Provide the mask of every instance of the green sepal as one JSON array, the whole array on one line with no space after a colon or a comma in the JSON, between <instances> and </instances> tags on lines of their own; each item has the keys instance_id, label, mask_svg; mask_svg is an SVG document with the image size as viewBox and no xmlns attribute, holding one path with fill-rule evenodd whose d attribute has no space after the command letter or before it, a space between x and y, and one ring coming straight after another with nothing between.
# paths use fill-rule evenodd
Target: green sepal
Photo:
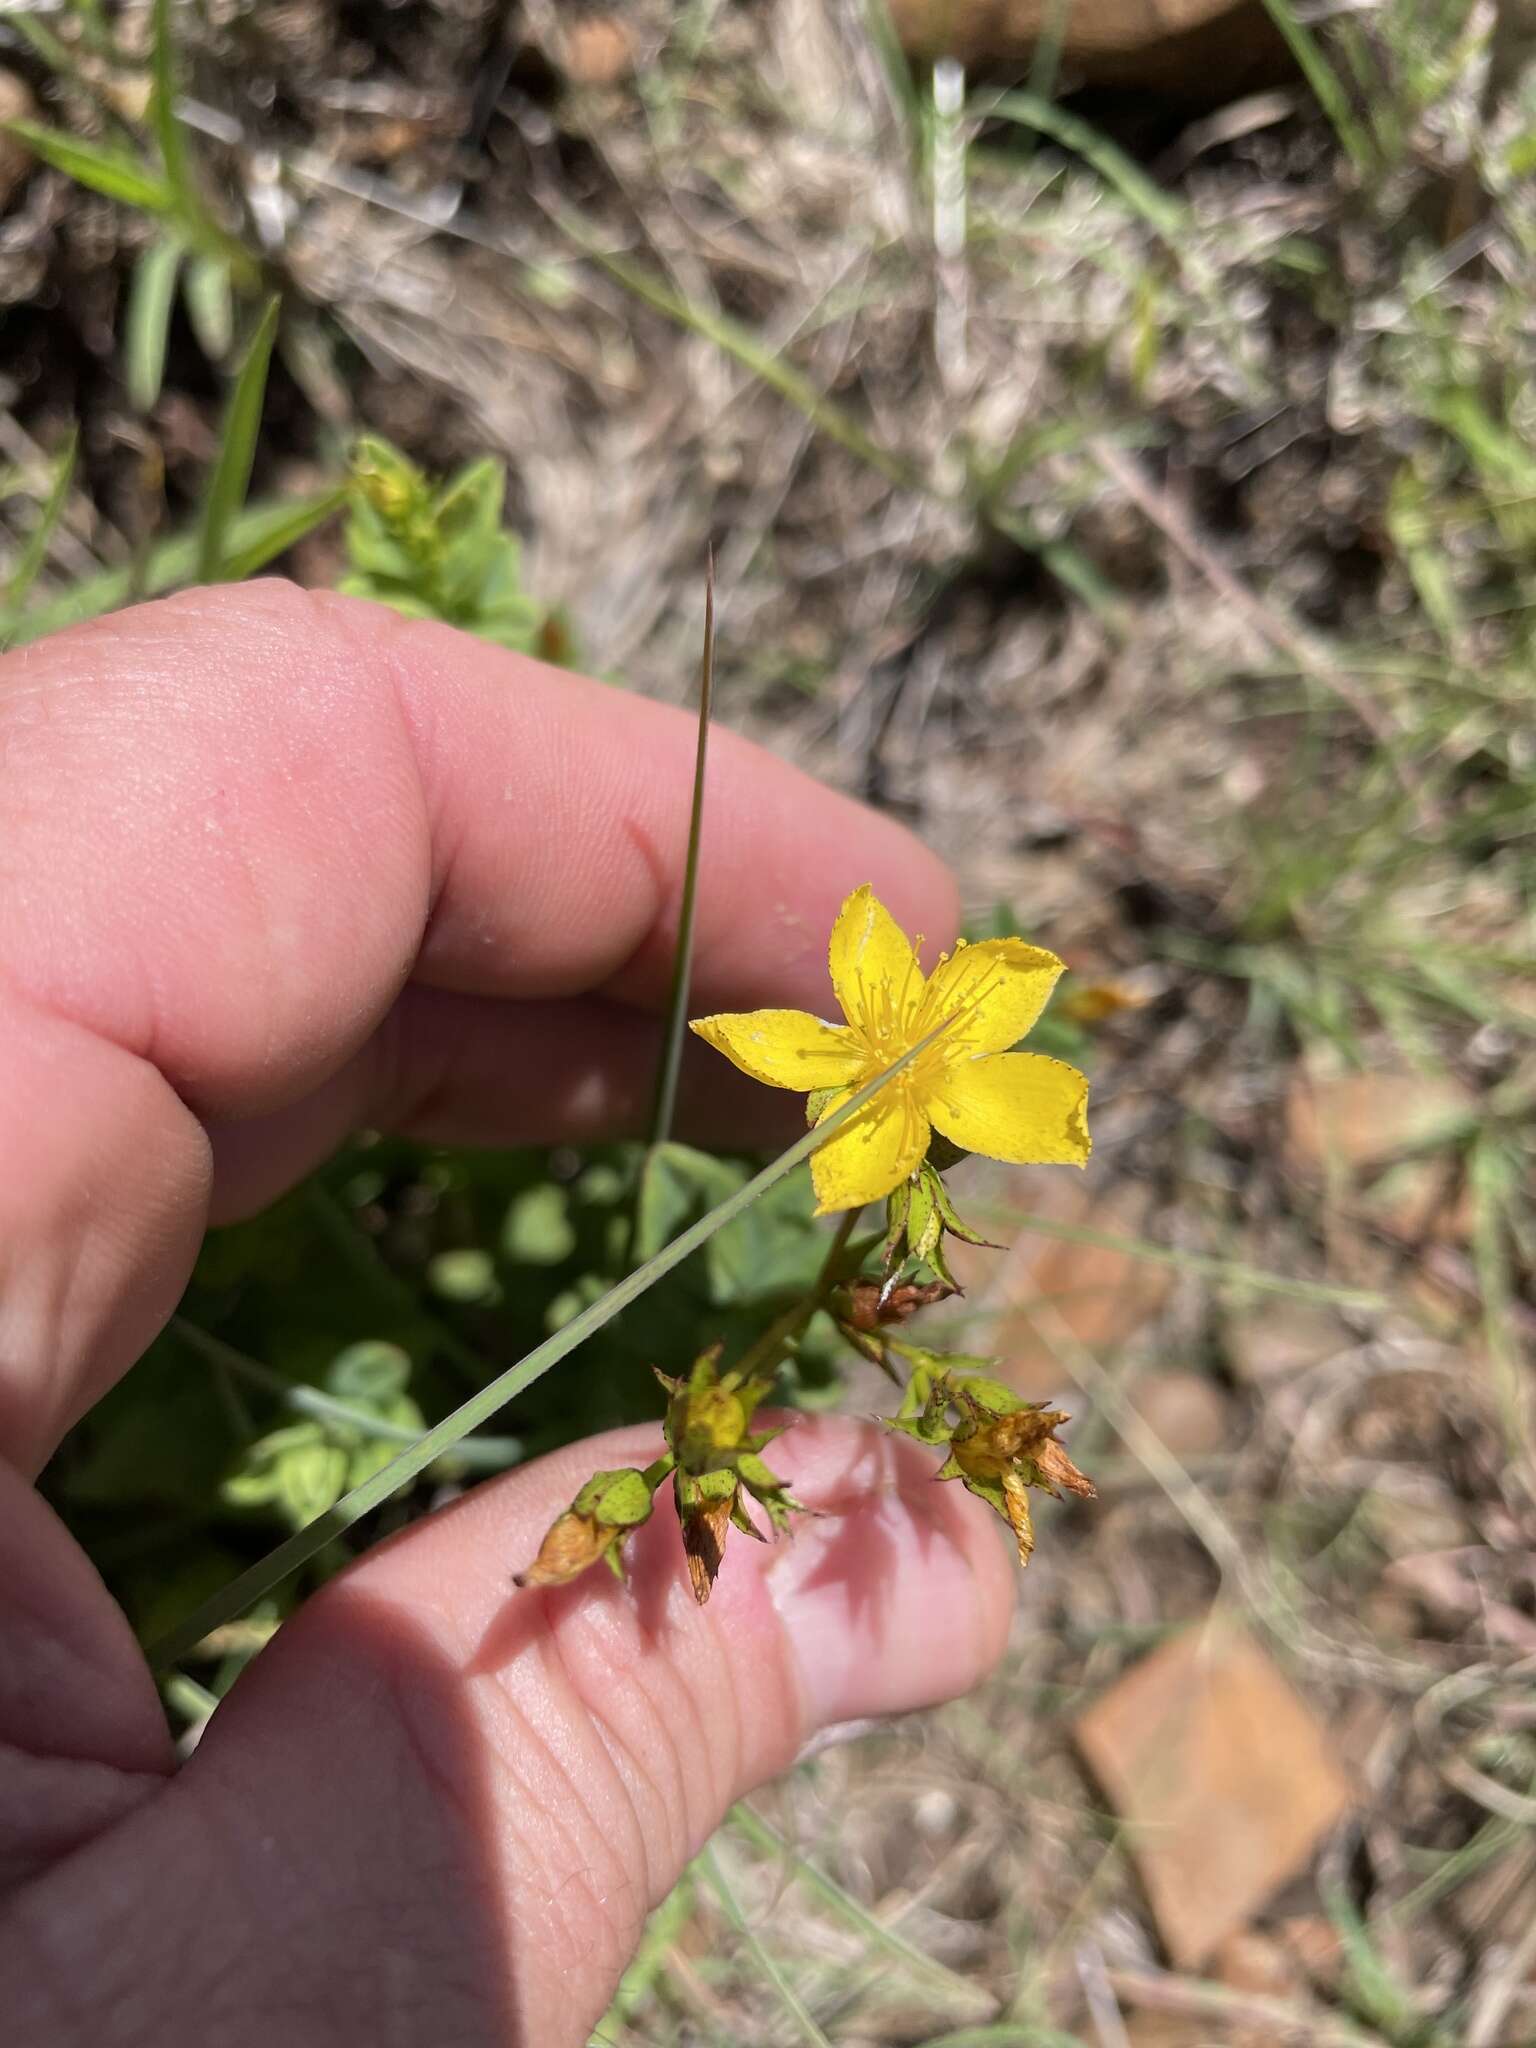
<instances>
[{"instance_id":1,"label":"green sepal","mask_svg":"<svg viewBox=\"0 0 1536 2048\"><path fill-rule=\"evenodd\" d=\"M808 1094L806 1104L806 1118L808 1127L814 1127L825 1113L832 1102L843 1090L833 1087L814 1090Z\"/></svg>"},{"instance_id":2,"label":"green sepal","mask_svg":"<svg viewBox=\"0 0 1536 2048\"><path fill-rule=\"evenodd\" d=\"M739 1490L732 1502L731 1513L731 1522L738 1530L760 1542L766 1543L768 1539L758 1527L747 1510L741 1493Z\"/></svg>"},{"instance_id":3,"label":"green sepal","mask_svg":"<svg viewBox=\"0 0 1536 2048\"><path fill-rule=\"evenodd\" d=\"M943 1218L936 1195L943 1197L937 1174L925 1165L911 1184L907 1231L907 1242L910 1254L922 1262L931 1263L938 1248L943 1226Z\"/></svg>"},{"instance_id":4,"label":"green sepal","mask_svg":"<svg viewBox=\"0 0 1536 2048\"><path fill-rule=\"evenodd\" d=\"M633 1528L645 1522L653 1510L653 1489L646 1474L634 1468L596 1472L578 1492L571 1505L572 1512L589 1517L602 1527Z\"/></svg>"},{"instance_id":5,"label":"green sepal","mask_svg":"<svg viewBox=\"0 0 1536 2048\"><path fill-rule=\"evenodd\" d=\"M910 1178L902 1181L887 1198L887 1232L882 1253L882 1264L887 1273L892 1272L904 1256L903 1248L908 1240L908 1223L913 1193L913 1183Z\"/></svg>"},{"instance_id":6,"label":"green sepal","mask_svg":"<svg viewBox=\"0 0 1536 2048\"><path fill-rule=\"evenodd\" d=\"M932 1176L934 1197L942 1222L944 1231L974 1246L993 1249L1003 1248L980 1235L963 1222L956 1212L948 1192L938 1174Z\"/></svg>"},{"instance_id":7,"label":"green sepal","mask_svg":"<svg viewBox=\"0 0 1536 2048\"><path fill-rule=\"evenodd\" d=\"M883 1331L867 1332L858 1330L848 1323L839 1322L837 1326L839 1334L845 1342L871 1362L883 1366L886 1360L886 1338Z\"/></svg>"},{"instance_id":8,"label":"green sepal","mask_svg":"<svg viewBox=\"0 0 1536 2048\"><path fill-rule=\"evenodd\" d=\"M736 1473L747 1487L755 1494L782 1491L782 1482L759 1454L749 1451L743 1451L737 1455L735 1462Z\"/></svg>"}]
</instances>

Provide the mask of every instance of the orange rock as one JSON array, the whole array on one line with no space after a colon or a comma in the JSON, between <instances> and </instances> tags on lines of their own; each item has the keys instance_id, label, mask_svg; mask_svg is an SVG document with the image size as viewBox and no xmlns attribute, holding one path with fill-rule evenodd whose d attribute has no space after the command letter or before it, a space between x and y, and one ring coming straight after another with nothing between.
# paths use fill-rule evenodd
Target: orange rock
<instances>
[{"instance_id":1,"label":"orange rock","mask_svg":"<svg viewBox=\"0 0 1536 2048\"><path fill-rule=\"evenodd\" d=\"M1051 0L886 0L899 37L909 55L923 59L951 54L970 66L1013 65L1030 56L1050 24L1059 24L1062 54L1074 71L1089 82L1147 87L1210 102L1288 74L1285 49L1258 0L1076 0L1064 11Z\"/></svg>"},{"instance_id":2,"label":"orange rock","mask_svg":"<svg viewBox=\"0 0 1536 2048\"><path fill-rule=\"evenodd\" d=\"M1234 1621L1215 1613L1204 1622L1181 1632L1136 1664L1074 1723L1073 1740L1129 1832L1131 1849L1167 1952L1179 1968L1200 1969L1280 1885L1297 1875L1349 1804L1349 1790L1323 1727L1268 1657Z\"/></svg>"},{"instance_id":3,"label":"orange rock","mask_svg":"<svg viewBox=\"0 0 1536 2048\"><path fill-rule=\"evenodd\" d=\"M622 20L614 16L593 16L570 23L565 32L563 42L563 69L573 83L596 88L612 87L634 68L635 52L631 31Z\"/></svg>"}]
</instances>

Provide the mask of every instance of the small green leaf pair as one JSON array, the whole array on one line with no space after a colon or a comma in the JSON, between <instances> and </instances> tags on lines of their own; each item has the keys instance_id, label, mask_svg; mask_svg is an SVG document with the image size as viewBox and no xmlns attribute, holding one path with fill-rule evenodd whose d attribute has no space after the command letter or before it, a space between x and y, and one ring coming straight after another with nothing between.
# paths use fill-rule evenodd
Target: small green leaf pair
<instances>
[{"instance_id":1,"label":"small green leaf pair","mask_svg":"<svg viewBox=\"0 0 1536 2048\"><path fill-rule=\"evenodd\" d=\"M354 1423L334 1416L301 1420L268 1433L244 1450L239 1466L225 1480L220 1492L226 1504L240 1508L272 1508L296 1530L328 1511L344 1492L378 1473L399 1451L399 1431L419 1432L425 1425L420 1409L406 1391L411 1366L406 1354L393 1345L370 1341L351 1346L337 1357L325 1375L324 1389L358 1418ZM374 1435L368 1430L369 1419L379 1421L388 1433Z\"/></svg>"}]
</instances>

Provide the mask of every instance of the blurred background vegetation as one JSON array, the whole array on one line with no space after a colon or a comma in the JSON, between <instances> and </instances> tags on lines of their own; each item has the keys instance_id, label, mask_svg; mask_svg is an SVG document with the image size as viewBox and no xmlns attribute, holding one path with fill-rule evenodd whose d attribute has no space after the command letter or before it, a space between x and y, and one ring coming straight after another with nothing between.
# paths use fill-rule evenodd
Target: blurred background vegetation
<instances>
[{"instance_id":1,"label":"blurred background vegetation","mask_svg":"<svg viewBox=\"0 0 1536 2048\"><path fill-rule=\"evenodd\" d=\"M1506 2047L1536 2041L1536 1472L1532 1460L1536 494L1536 19L1529 0L522 0L204 0L172 6L69 0L0 14L0 639L12 645L153 592L270 569L393 604L678 703L695 690L704 551L718 552L717 715L914 825L960 872L973 931L1023 930L1069 959L1051 1044L1093 1074L1096 1156L1083 1188L973 1164L956 1186L1009 1249L971 1263L954 1326L1031 1397L1063 1396L1103 1503L1045 1509L1006 1672L973 1701L825 1753L732 1822L658 1916L600 2038L612 2043ZM212 1237L176 1323L59 1453L45 1484L150 1637L590 1302L630 1263L746 1180L749 1162L670 1147L637 1218L637 1153L444 1153L369 1135L259 1220ZM347 1541L366 1540L494 1469L660 1403L645 1364L756 1330L813 1276L825 1244L793 1179ZM207 1642L168 1688L187 1740L290 1601L349 1554L339 1540L297 1585ZM872 1405L814 1325L785 1379L789 1399Z\"/></svg>"}]
</instances>

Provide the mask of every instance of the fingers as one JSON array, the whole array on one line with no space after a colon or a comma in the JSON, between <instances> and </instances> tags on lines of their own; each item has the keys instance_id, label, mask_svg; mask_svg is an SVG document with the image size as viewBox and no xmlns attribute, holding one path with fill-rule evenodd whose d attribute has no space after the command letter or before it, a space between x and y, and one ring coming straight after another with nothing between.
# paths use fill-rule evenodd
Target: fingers
<instances>
[{"instance_id":1,"label":"fingers","mask_svg":"<svg viewBox=\"0 0 1536 2048\"><path fill-rule=\"evenodd\" d=\"M335 1139L354 1106L401 1099L417 1128L470 1133L590 1136L611 1108L632 1117L647 1040L634 1015L659 1001L668 970L686 831L694 729L683 715L375 607L271 585L188 593L20 650L0 662L0 1145L0 1448L28 1470L152 1337L188 1275L217 1158L229 1158L227 1214L267 1196ZM722 731L712 749L708 846L700 892L696 992L704 1007L826 1001L825 936L841 892L864 878L940 940L954 918L949 880L908 835ZM478 1004L566 998L601 1006L518 1025L482 1009L435 1012L455 1030L426 1028L423 991Z\"/></svg>"},{"instance_id":2,"label":"fingers","mask_svg":"<svg viewBox=\"0 0 1536 2048\"><path fill-rule=\"evenodd\" d=\"M215 1180L210 1221L220 1223L253 1213L329 1155L348 1133L368 1124L434 1143L480 1145L580 1144L645 1134L661 1044L661 1021L610 999L592 997L512 1003L408 986L369 1041L336 1073L300 1103L256 1119L212 1127ZM783 1147L806 1128L801 1100L753 1085L707 1049L690 1043L686 1048L676 1118L678 1136L696 1143Z\"/></svg>"},{"instance_id":3,"label":"fingers","mask_svg":"<svg viewBox=\"0 0 1536 2048\"><path fill-rule=\"evenodd\" d=\"M0 916L9 985L41 1011L70 1018L153 1062L198 1114L244 1117L298 1098L365 1042L408 977L473 994L542 998L596 991L655 1005L665 989L686 838L693 745L692 721L677 712L376 607L271 584L186 594L24 649L0 663ZM712 751L708 848L700 888L696 975L701 1002L826 1001L825 939L840 896L857 880L876 879L898 911L945 937L954 902L944 871L904 833L722 730Z\"/></svg>"},{"instance_id":4,"label":"fingers","mask_svg":"<svg viewBox=\"0 0 1536 2048\"><path fill-rule=\"evenodd\" d=\"M514 1593L509 1575L532 1557L543 1529L595 1467L646 1461L659 1446L655 1431L628 1431L579 1446L475 1493L375 1551L313 1601L239 1683L183 1776L126 1824L74 1861L75 1884L122 1904L133 1869L186 1867L178 1896L158 1896L90 1952L109 2010L118 1968L175 1988L190 2010L263 2011L278 1953L285 2010L346 2013L328 2039L447 2039L577 2048L605 2006L643 1920L736 1797L791 1762L810 1734L830 1722L924 1705L972 1686L1000 1653L1011 1606L1011 1573L984 1517L957 1487L934 1485L932 1455L868 1426L830 1421L795 1426L772 1452L798 1496L828 1512L770 1548L733 1536L709 1607L693 1604L669 1503L639 1535L628 1589L600 1571L561 1591ZM46 1883L27 1902L23 1927L55 1973L70 1962ZM76 1908L69 1935L88 1942L92 1925Z\"/></svg>"}]
</instances>

